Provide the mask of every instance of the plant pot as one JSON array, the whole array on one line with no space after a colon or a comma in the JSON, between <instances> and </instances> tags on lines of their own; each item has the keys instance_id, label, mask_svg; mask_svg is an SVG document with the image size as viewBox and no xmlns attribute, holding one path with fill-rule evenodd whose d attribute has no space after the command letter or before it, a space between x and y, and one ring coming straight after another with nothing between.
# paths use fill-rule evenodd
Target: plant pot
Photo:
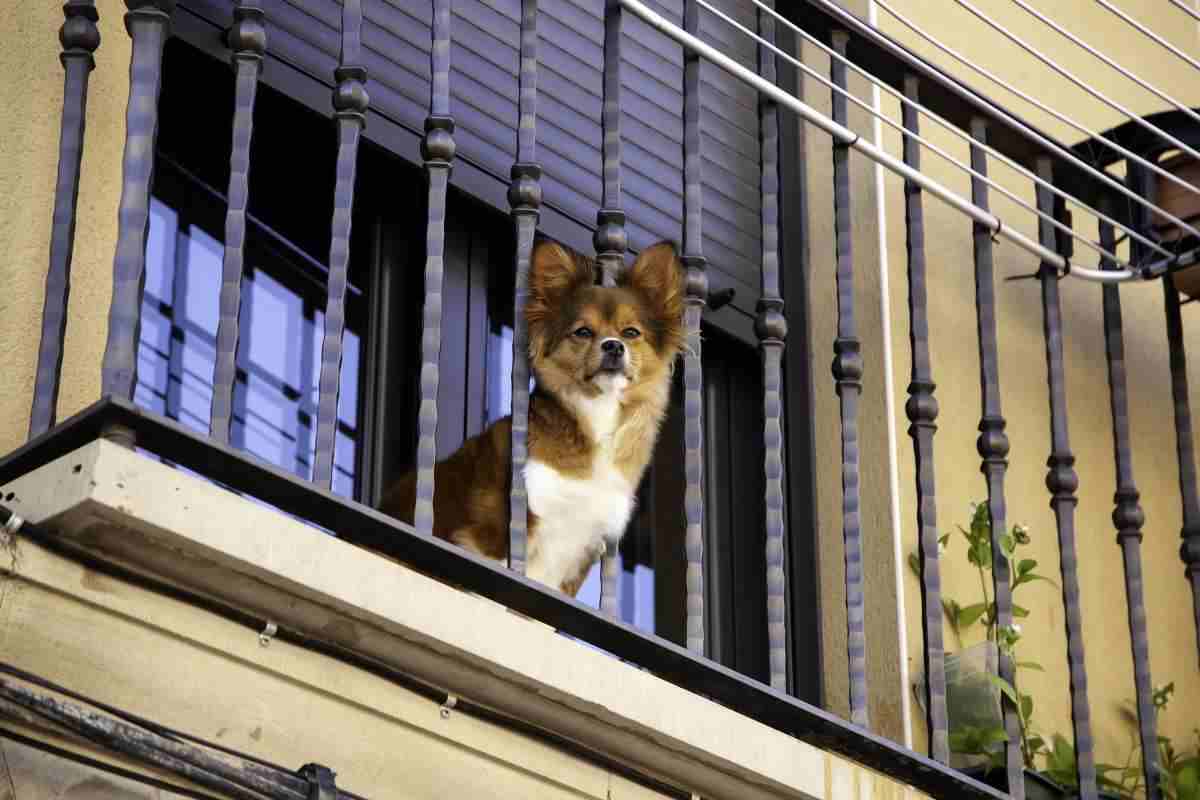
<instances>
[{"instance_id":1,"label":"plant pot","mask_svg":"<svg viewBox=\"0 0 1200 800\"><path fill-rule=\"evenodd\" d=\"M1024 771L1025 794L1026 800L1076 800L1079 796L1076 789L1063 787L1043 774L1028 769ZM1006 774L1003 769L993 769L989 771L982 767L974 767L963 771L969 776L987 785L1002 791L1007 791ZM1103 800L1122 800L1120 796L1101 791L1097 796Z\"/></svg>"},{"instance_id":2,"label":"plant pot","mask_svg":"<svg viewBox=\"0 0 1200 800\"><path fill-rule=\"evenodd\" d=\"M956 735L972 729L994 728L1002 725L1000 698L999 690L988 676L996 674L998 657L995 644L985 641L967 648L957 653L946 653L945 660L946 692L948 731L953 742ZM951 766L960 769L979 765L985 759L951 752ZM918 705L924 710L924 689L925 681L923 673L917 673L914 685Z\"/></svg>"}]
</instances>

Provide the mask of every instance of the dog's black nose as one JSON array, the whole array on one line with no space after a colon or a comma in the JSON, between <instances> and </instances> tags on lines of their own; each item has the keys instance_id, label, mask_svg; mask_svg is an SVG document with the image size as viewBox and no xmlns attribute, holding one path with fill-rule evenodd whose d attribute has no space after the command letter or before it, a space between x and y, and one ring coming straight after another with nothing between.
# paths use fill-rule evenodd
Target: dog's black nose
<instances>
[{"instance_id":1,"label":"dog's black nose","mask_svg":"<svg viewBox=\"0 0 1200 800\"><path fill-rule=\"evenodd\" d=\"M624 355L625 347L623 343L616 339L607 339L601 343L602 352L607 355L618 357Z\"/></svg>"}]
</instances>

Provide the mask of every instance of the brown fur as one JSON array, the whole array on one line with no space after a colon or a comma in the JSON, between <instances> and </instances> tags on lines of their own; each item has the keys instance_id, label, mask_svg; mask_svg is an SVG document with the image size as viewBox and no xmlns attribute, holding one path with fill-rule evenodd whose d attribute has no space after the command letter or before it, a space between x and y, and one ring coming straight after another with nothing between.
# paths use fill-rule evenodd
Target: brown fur
<instances>
[{"instance_id":1,"label":"brown fur","mask_svg":"<svg viewBox=\"0 0 1200 800\"><path fill-rule=\"evenodd\" d=\"M596 269L593 260L573 254L557 244L542 241L535 248L530 271L530 292L525 311L530 341L529 354L538 387L529 400L529 458L542 461L564 475L584 479L590 475L597 450L589 426L578 417L571 398L598 395L601 390L593 381L600 368L600 342L607 337L620 337L627 348L627 385L610 448L616 469L636 488L650 459L666 407L673 364L685 341L683 322L683 274L673 246L665 241L645 250L612 288L595 287ZM507 558L511 421L506 416L435 467L434 534L489 558ZM380 510L411 523L417 486L415 471L402 477L386 494ZM556 587L573 597L596 558L596 552L580 554L579 572ZM537 559L539 547L538 517L530 512L528 560ZM573 334L584 325L596 334L586 339ZM625 335L631 327L641 332L636 338Z\"/></svg>"}]
</instances>

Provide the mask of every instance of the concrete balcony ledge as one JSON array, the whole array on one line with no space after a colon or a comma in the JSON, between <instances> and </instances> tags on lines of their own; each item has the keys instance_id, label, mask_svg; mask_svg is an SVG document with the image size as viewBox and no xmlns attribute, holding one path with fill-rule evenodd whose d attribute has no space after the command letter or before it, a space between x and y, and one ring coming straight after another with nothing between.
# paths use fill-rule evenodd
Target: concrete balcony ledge
<instances>
[{"instance_id":1,"label":"concrete balcony ledge","mask_svg":"<svg viewBox=\"0 0 1200 800\"><path fill-rule=\"evenodd\" d=\"M0 488L5 505L84 552L276 624L280 629L337 646L452 695L543 729L647 775L705 798L921 798L915 790L795 739L479 598L344 542L271 509L107 441L95 441ZM194 604L98 572L19 536L0 560L0 651L7 662L115 706L269 760L296 766L316 759L339 771L339 786L369 797L657 797L661 794L566 750L469 714L441 711L439 702L346 661L280 640L263 647L256 632Z\"/></svg>"}]
</instances>

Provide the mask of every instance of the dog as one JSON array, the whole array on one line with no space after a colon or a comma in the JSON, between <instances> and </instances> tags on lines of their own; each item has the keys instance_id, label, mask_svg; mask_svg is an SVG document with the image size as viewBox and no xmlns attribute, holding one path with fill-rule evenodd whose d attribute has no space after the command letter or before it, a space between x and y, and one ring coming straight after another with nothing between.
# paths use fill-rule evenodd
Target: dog
<instances>
[{"instance_id":1,"label":"dog","mask_svg":"<svg viewBox=\"0 0 1200 800\"><path fill-rule=\"evenodd\" d=\"M528 458L524 470L528 504L527 576L574 597L595 562L620 539L634 511L636 490L651 458L668 403L674 363L687 342L683 316L685 287L684 272L673 244L665 241L643 250L612 287L596 286L597 263L548 240L539 240L532 254L525 316L529 337L529 359L537 385L530 397L528 420ZM507 562L512 419L508 416L466 442L452 455L435 466L434 535L501 563ZM416 493L416 473L405 474L385 495L380 510L411 525Z\"/></svg>"}]
</instances>

